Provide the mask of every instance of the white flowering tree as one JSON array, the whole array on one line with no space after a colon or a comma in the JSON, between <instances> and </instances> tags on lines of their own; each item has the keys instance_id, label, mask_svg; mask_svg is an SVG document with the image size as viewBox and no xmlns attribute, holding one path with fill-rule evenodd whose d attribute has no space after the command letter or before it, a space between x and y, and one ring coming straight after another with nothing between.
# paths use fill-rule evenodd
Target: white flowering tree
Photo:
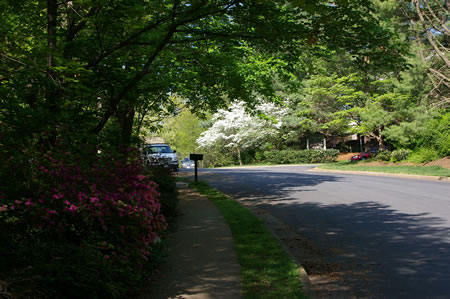
<instances>
[{"instance_id":1,"label":"white flowering tree","mask_svg":"<svg viewBox=\"0 0 450 299\"><path fill-rule=\"evenodd\" d=\"M267 139L276 135L281 125L281 117L286 113L286 109L277 106L272 103L263 103L256 106L256 113L252 114L248 113L245 108L245 103L241 101L235 101L228 110L220 110L214 114L212 119L213 125L207 130L197 139L197 143L204 148L221 147L235 153L241 166L242 164L241 154L243 150L257 146Z\"/></svg>"}]
</instances>

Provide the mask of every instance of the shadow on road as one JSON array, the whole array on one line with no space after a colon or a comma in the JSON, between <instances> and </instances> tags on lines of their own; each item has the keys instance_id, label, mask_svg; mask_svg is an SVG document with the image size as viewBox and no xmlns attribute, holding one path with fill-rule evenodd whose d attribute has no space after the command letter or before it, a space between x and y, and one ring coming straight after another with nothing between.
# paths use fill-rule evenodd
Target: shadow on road
<instances>
[{"instance_id":1,"label":"shadow on road","mask_svg":"<svg viewBox=\"0 0 450 299\"><path fill-rule=\"evenodd\" d=\"M248 199L254 198L255 202L260 203L261 199L266 200L275 201L292 200L286 195L292 190L299 190L300 187L302 192L316 191L315 186L327 182L337 182L346 181L345 177L341 177L334 175L322 175L299 173L292 173L272 171L269 169L263 169L247 170L239 169L239 176L227 174L236 174L236 170L232 169L216 169L212 171L202 173L200 179L206 181L219 188L222 192L232 194L234 198L246 197ZM308 187L307 189L302 187Z\"/></svg>"},{"instance_id":2,"label":"shadow on road","mask_svg":"<svg viewBox=\"0 0 450 299\"><path fill-rule=\"evenodd\" d=\"M432 216L427 213L408 214L400 212L380 202L363 200L346 204L338 203L314 201L302 196L303 192L317 191L318 185L331 182L343 182L348 180L342 176L279 172L259 169L260 170L240 170L238 175L226 175L234 170L221 170L203 178L220 190L253 207L269 213L286 225L291 232L277 231L277 227L272 227L297 259L301 261L310 275L328 278L318 280L317 286L326 291L336 287L336 280L341 285L349 286L356 297L411 298L450 298L450 229L446 220Z\"/></svg>"},{"instance_id":3,"label":"shadow on road","mask_svg":"<svg viewBox=\"0 0 450 299\"><path fill-rule=\"evenodd\" d=\"M320 256L329 263L328 268L335 272L347 272L345 279L358 296L371 296L377 294L392 298L450 298L450 230L442 219L424 214L403 214L391 209L387 206L374 202L361 202L352 204L327 205L310 203L299 204L295 203L278 205L269 210L275 217L279 217L297 232L314 242L320 251ZM319 269L314 269L315 264L311 264L308 272L322 275L319 263Z\"/></svg>"}]
</instances>

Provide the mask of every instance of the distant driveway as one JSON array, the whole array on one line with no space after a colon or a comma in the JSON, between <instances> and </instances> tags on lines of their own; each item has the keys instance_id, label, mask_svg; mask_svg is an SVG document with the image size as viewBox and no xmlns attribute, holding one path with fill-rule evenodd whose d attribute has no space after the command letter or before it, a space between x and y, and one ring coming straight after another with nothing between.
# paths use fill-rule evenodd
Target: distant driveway
<instances>
[{"instance_id":1,"label":"distant driveway","mask_svg":"<svg viewBox=\"0 0 450 299\"><path fill-rule=\"evenodd\" d=\"M282 167L266 167L200 170L199 179L208 181L212 186L252 207L262 214L267 213L274 217L272 228L306 269L313 283L314 288L321 297L350 296L376 298L450 298L450 182L445 182L353 175L307 172L308 166L286 166Z\"/></svg>"}]
</instances>

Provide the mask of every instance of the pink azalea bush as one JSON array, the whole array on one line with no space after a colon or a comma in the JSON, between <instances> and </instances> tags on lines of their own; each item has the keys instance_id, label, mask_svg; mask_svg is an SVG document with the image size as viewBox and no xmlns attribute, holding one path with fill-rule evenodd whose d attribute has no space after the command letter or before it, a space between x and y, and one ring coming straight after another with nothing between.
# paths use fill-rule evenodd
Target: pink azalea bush
<instances>
[{"instance_id":1,"label":"pink azalea bush","mask_svg":"<svg viewBox=\"0 0 450 299\"><path fill-rule=\"evenodd\" d=\"M56 158L51 152L47 152L38 167L36 176L40 182L40 192L27 198L20 198L1 204L0 209L5 213L24 213L32 216L40 229L49 233L66 234L75 234L82 239L89 235L94 235L99 247L103 249L105 256L109 256L127 259L131 257L146 259L150 256L149 247L160 239L158 233L166 229L167 225L164 216L160 214L161 205L158 198L157 185L143 174L142 163L135 153L129 152L129 158L124 161L107 155L96 157L89 167L83 167L77 162L72 160L67 152L62 157Z\"/></svg>"},{"instance_id":2,"label":"pink azalea bush","mask_svg":"<svg viewBox=\"0 0 450 299\"><path fill-rule=\"evenodd\" d=\"M13 228L17 233L15 240L31 236L35 240L56 240L60 243L70 244L88 249L96 255L103 258L104 262L122 266L127 271L140 271L144 262L152 258L152 250L160 240L161 234L168 226L162 213L157 184L150 180L136 151L131 149L119 154L109 154L92 151L87 155L73 155L61 149L25 158L12 157L2 169L4 173L9 169L22 166L23 173L30 176L23 182L16 182L21 188L5 188L6 192L0 191L0 228L5 229ZM20 153L23 157L26 153Z\"/></svg>"}]
</instances>

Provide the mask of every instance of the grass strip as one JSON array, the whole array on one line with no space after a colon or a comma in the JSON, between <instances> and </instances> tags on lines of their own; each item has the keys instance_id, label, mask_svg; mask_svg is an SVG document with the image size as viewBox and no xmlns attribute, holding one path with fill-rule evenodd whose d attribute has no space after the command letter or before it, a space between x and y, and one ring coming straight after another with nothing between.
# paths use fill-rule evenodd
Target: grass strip
<instances>
[{"instance_id":1,"label":"grass strip","mask_svg":"<svg viewBox=\"0 0 450 299\"><path fill-rule=\"evenodd\" d=\"M194 188L204 195L215 204L227 222L231 230L235 244L241 269L241 273L243 284L243 290L244 298L307 298L302 292L298 268L296 264L287 254L282 248L278 241L257 217L246 208L237 202L211 187L205 182L189 183L190 187Z\"/></svg>"},{"instance_id":2,"label":"grass strip","mask_svg":"<svg viewBox=\"0 0 450 299\"><path fill-rule=\"evenodd\" d=\"M364 162L359 162L359 163L343 161L343 162L332 163L328 164L324 164L318 167L322 169L337 170L362 171L367 171L388 173L409 174L429 176L450 177L450 169L443 168L439 166L422 166L400 165L394 165L376 166L364 165Z\"/></svg>"}]
</instances>

